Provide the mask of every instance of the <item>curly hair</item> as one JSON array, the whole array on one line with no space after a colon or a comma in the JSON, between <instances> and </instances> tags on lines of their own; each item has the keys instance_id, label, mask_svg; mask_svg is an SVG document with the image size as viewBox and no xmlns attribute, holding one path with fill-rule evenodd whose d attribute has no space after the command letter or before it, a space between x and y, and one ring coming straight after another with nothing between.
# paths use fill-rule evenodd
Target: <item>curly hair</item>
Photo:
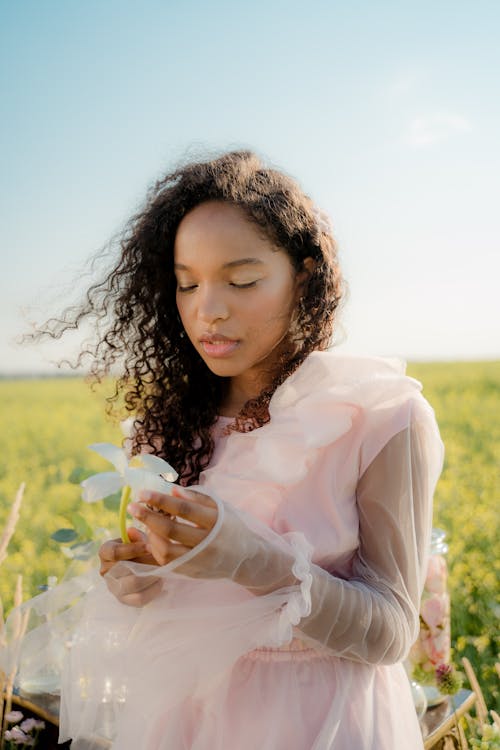
<instances>
[{"instance_id":1,"label":"curly hair","mask_svg":"<svg viewBox=\"0 0 500 750\"><path fill-rule=\"evenodd\" d=\"M132 442L132 453L150 449L165 458L175 467L184 486L196 483L200 473L209 463L214 447L212 429L229 379L216 376L210 371L185 334L176 306L176 280L173 267L174 245L177 229L184 216L199 204L209 201L224 201L238 206L269 240L287 253L295 270L302 270L304 258L313 258L315 264L295 313L290 339L294 343L281 358L271 383L259 396L245 404L230 429L241 431L253 430L269 420L268 404L276 388L300 365L311 351L327 349L332 340L337 309L343 296L344 286L338 263L336 243L328 226L321 220L311 200L292 178L280 171L265 166L254 152L243 150L228 152L210 160L185 163L157 181L148 192L145 204L127 223L119 239L120 256L104 279L90 287L81 306L67 309L60 318L52 318L35 336L61 337L67 330L77 328L85 319L96 323L96 342L80 353L76 365L80 365L84 355L92 355L90 378L98 382L118 366L120 370L113 395L109 397L108 411L115 411L119 398L123 401L126 412L135 416L135 432Z\"/></svg>"}]
</instances>

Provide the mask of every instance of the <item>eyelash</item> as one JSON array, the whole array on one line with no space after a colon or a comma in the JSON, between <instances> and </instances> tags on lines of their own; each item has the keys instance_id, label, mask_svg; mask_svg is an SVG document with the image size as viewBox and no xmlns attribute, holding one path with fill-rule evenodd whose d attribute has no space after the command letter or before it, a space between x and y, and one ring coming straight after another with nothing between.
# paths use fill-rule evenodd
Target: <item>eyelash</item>
<instances>
[{"instance_id":1,"label":"eyelash","mask_svg":"<svg viewBox=\"0 0 500 750\"><path fill-rule=\"evenodd\" d=\"M229 282L231 286L237 289L245 289L253 287L257 285L257 280L243 284L237 284L233 282ZM176 290L181 293L187 293L194 290L198 285L194 285L183 287L179 285Z\"/></svg>"},{"instance_id":2,"label":"eyelash","mask_svg":"<svg viewBox=\"0 0 500 750\"><path fill-rule=\"evenodd\" d=\"M238 289L243 289L250 288L256 286L257 282L257 280L253 281L242 284L237 284L233 282L231 282L231 286L232 286Z\"/></svg>"},{"instance_id":3,"label":"eyelash","mask_svg":"<svg viewBox=\"0 0 500 750\"><path fill-rule=\"evenodd\" d=\"M195 286L181 287L179 284L177 287L177 291L183 293L185 293L191 291L195 288Z\"/></svg>"}]
</instances>

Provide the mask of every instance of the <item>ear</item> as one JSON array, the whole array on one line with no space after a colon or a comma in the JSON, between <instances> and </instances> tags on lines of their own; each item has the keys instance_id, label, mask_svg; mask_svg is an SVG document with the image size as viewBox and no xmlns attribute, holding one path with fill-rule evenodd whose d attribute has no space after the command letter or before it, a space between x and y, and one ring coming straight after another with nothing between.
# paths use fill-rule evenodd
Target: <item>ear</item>
<instances>
[{"instance_id":1,"label":"ear","mask_svg":"<svg viewBox=\"0 0 500 750\"><path fill-rule=\"evenodd\" d=\"M308 257L303 260L303 268L297 272L296 279L296 284L297 300L303 295L304 289L312 275L316 266L316 262L312 257Z\"/></svg>"}]
</instances>

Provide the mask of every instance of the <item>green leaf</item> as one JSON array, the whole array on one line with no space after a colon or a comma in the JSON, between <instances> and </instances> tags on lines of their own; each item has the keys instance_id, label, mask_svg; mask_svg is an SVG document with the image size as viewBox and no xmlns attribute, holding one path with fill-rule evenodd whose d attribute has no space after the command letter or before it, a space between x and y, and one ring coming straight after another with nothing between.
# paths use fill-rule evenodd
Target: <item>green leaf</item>
<instances>
[{"instance_id":1,"label":"green leaf","mask_svg":"<svg viewBox=\"0 0 500 750\"><path fill-rule=\"evenodd\" d=\"M50 538L59 543L67 543L73 541L78 538L77 532L72 528L61 528L52 534Z\"/></svg>"},{"instance_id":2,"label":"green leaf","mask_svg":"<svg viewBox=\"0 0 500 750\"><path fill-rule=\"evenodd\" d=\"M107 510L116 511L119 509L120 505L121 494L121 490L116 493L105 498L104 498L103 502L104 506Z\"/></svg>"},{"instance_id":3,"label":"green leaf","mask_svg":"<svg viewBox=\"0 0 500 750\"><path fill-rule=\"evenodd\" d=\"M93 535L93 529L87 521L82 515L78 513L71 514L71 521L76 532L79 537L83 539L88 540L92 539Z\"/></svg>"},{"instance_id":4,"label":"green leaf","mask_svg":"<svg viewBox=\"0 0 500 750\"><path fill-rule=\"evenodd\" d=\"M85 479L95 473L83 467L75 467L71 472L68 478L68 481L73 484L79 484Z\"/></svg>"}]
</instances>

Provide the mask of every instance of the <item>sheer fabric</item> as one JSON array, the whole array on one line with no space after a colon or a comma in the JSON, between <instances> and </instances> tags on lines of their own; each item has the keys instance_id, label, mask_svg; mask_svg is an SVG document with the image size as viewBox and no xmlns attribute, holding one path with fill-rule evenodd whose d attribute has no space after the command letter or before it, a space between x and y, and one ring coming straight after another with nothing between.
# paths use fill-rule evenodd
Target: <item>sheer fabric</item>
<instances>
[{"instance_id":1,"label":"sheer fabric","mask_svg":"<svg viewBox=\"0 0 500 750\"><path fill-rule=\"evenodd\" d=\"M29 632L22 645L23 663L38 674L49 668L42 655L60 643L61 695L61 741L72 736L74 750L99 746L95 738L108 736L119 750L207 749L272 750L390 750L398 746L415 750L423 746L407 679L401 664L417 634L419 599L423 584L432 517L432 496L442 463L443 450L432 410L420 393L420 383L404 375L402 363L372 358L358 358L314 352L276 392L270 404L271 422L252 432L224 434L223 422L216 427L217 447L209 467L201 474L199 490L213 496L219 508L218 522L200 546L162 568L120 562L102 579L95 573L69 583L67 589L44 594L29 605L45 623ZM128 608L117 599L129 576L161 578L161 594L143 608Z\"/></svg>"}]
</instances>

